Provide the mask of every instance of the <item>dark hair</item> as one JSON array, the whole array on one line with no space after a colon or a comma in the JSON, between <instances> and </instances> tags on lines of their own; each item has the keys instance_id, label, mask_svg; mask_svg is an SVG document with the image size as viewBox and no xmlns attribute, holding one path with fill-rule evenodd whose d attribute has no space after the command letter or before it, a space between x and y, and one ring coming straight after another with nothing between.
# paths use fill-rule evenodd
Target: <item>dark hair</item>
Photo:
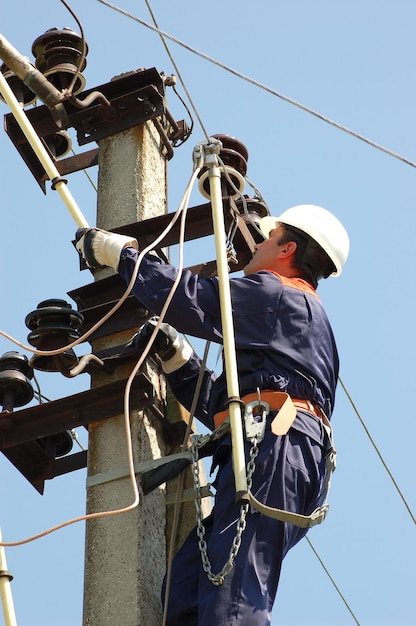
<instances>
[{"instance_id":1,"label":"dark hair","mask_svg":"<svg viewBox=\"0 0 416 626\"><path fill-rule=\"evenodd\" d=\"M284 233L278 242L279 245L294 241L297 245L293 260L293 265L300 273L300 277L307 281L316 289L320 278L326 278L336 271L334 264L327 254L317 242L302 231L292 226L282 223Z\"/></svg>"}]
</instances>

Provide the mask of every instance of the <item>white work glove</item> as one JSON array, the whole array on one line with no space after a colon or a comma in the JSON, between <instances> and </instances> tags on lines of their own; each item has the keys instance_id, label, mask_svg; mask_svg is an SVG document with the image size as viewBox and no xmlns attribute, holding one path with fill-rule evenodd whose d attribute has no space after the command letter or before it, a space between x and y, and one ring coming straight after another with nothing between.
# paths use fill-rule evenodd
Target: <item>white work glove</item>
<instances>
[{"instance_id":1,"label":"white work glove","mask_svg":"<svg viewBox=\"0 0 416 626\"><path fill-rule=\"evenodd\" d=\"M181 336L177 332L173 327L166 323L162 323L157 333L152 345L151 352L159 355L163 371L167 374L173 373L188 362L193 352L193 350L188 342ZM133 345L138 349L142 351L148 343L158 321L158 317L152 317L144 324L140 330L130 341L128 345Z\"/></svg>"},{"instance_id":2,"label":"white work glove","mask_svg":"<svg viewBox=\"0 0 416 626\"><path fill-rule=\"evenodd\" d=\"M87 264L89 268L95 269L106 266L112 268L117 271L120 259L121 252L123 248L129 246L138 249L138 244L137 239L96 228L79 228L76 234L76 248Z\"/></svg>"}]
</instances>

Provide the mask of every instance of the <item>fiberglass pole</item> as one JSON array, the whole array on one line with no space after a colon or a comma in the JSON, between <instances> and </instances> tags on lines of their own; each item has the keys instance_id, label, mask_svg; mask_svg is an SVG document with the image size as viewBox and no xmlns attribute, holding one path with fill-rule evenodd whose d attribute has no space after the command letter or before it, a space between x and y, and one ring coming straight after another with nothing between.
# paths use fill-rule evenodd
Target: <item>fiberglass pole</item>
<instances>
[{"instance_id":1,"label":"fiberglass pole","mask_svg":"<svg viewBox=\"0 0 416 626\"><path fill-rule=\"evenodd\" d=\"M236 487L236 502L245 501L247 494L247 482L243 435L237 366L235 350L235 343L232 313L231 298L224 226L223 208L221 188L221 171L217 164L218 162L217 155L220 150L219 145L217 154L211 154L205 159L205 163L209 169L209 179L216 252L221 315L223 331L223 340L225 365L232 443L233 465Z\"/></svg>"},{"instance_id":2,"label":"fiberglass pole","mask_svg":"<svg viewBox=\"0 0 416 626\"><path fill-rule=\"evenodd\" d=\"M88 223L79 208L67 187L66 181L61 176L54 163L26 115L8 84L2 73L0 71L0 92L6 102L10 108L15 118L33 149L35 153L53 184L55 189L57 190L78 227L88 227Z\"/></svg>"},{"instance_id":3,"label":"fiberglass pole","mask_svg":"<svg viewBox=\"0 0 416 626\"><path fill-rule=\"evenodd\" d=\"M5 626L17 626L16 618L12 596L10 583L12 578L7 569L7 564L4 546L0 545L0 593L3 611ZM2 534L0 528L0 544L2 541Z\"/></svg>"}]
</instances>

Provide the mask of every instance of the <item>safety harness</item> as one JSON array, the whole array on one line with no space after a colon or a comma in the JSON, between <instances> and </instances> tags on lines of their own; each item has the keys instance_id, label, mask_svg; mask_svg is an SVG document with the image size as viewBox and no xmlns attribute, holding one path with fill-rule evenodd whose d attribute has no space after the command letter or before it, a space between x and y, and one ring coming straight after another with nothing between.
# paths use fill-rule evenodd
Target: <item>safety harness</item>
<instances>
[{"instance_id":1,"label":"safety harness","mask_svg":"<svg viewBox=\"0 0 416 626\"><path fill-rule=\"evenodd\" d=\"M308 401L291 398L287 393L267 390L260 392L258 389L257 394L250 394L242 399L245 405L244 420L246 439L251 443L250 456L247 468L248 502L241 504L239 517L236 528L236 534L232 543L228 558L221 571L213 574L207 551L207 544L204 537L205 529L202 519L201 498L201 489L199 477L199 452L209 443L222 437L230 431L229 421L224 412L215 416L215 423L219 424L216 430L209 435L192 437L192 445L194 480L196 495L195 502L196 506L197 532L199 539L199 547L203 568L209 580L216 586L222 585L225 577L232 568L241 543L241 538L246 525L246 518L250 505L259 512L276 520L293 524L302 528L309 528L325 520L329 507L327 500L332 474L335 468L336 453L333 443L332 429L328 419L322 410ZM258 447L264 437L267 416L271 409L278 411L271 424L271 431L277 435L283 435L287 433L296 416L297 408L307 410L322 419L330 444L326 457L325 480L324 484L325 502L307 516L268 506L257 500L251 492L252 479L255 469L255 461L259 451Z\"/></svg>"},{"instance_id":2,"label":"safety harness","mask_svg":"<svg viewBox=\"0 0 416 626\"><path fill-rule=\"evenodd\" d=\"M293 398L287 393L270 390L258 391L243 397L245 437L251 445L249 453L250 458L247 464L247 482L248 490L246 501L240 506L240 516L237 522L236 533L226 562L220 572L214 575L208 557L201 503L202 495L199 472L199 462L201 458L212 455L220 439L230 433L230 422L226 411L216 414L214 418L216 429L207 435L192 435L190 451L183 452L166 459L163 465L157 466L142 474L141 482L144 493L148 493L167 480L174 477L192 463L194 481L197 531L203 569L212 583L218 586L223 584L225 577L232 568L240 547L242 535L246 525L246 518L250 505L262 514L279 521L292 524L302 528L310 528L322 522L325 518L329 508L328 497L332 474L336 466L336 453L333 441L332 426L322 409L308 400ZM270 424L272 432L278 436L287 434L297 414L297 409L305 410L322 420L330 444L326 456L324 487L324 503L318 507L309 515L303 515L265 505L255 498L251 491L252 479L255 469L255 461L259 451L259 445L264 437L267 416L272 409L278 411Z\"/></svg>"},{"instance_id":3,"label":"safety harness","mask_svg":"<svg viewBox=\"0 0 416 626\"><path fill-rule=\"evenodd\" d=\"M257 394L253 393L243 397L241 401L245 404L244 421L246 438L252 445L251 450L256 449L263 439L266 426L266 417L271 410L278 410L271 424L271 430L277 436L286 435L292 425L297 413L297 409L308 411L322 420L330 445L326 456L325 479L324 487L325 491L325 503L306 516L279 509L269 507L259 502L249 490L248 495L250 504L261 513L277 520L293 524L303 528L309 528L320 523L325 519L329 506L327 502L332 474L336 466L336 452L333 440L333 433L331 425L323 410L308 400L293 398L285 392L270 390L258 390ZM192 448L195 465L201 457L198 452L208 444L218 440L230 432L229 422L226 411L214 415L214 422L218 428L208 435L203 436L194 435Z\"/></svg>"},{"instance_id":4,"label":"safety harness","mask_svg":"<svg viewBox=\"0 0 416 626\"><path fill-rule=\"evenodd\" d=\"M260 513L277 520L293 524L302 528L309 528L322 522L326 517L329 507L327 502L332 474L336 466L336 453L334 445L332 428L328 419L322 409L306 400L291 398L287 393L272 391L261 392L261 402L259 393L259 399L246 404L244 417L245 421L246 439L251 442L253 447L258 445L264 437L267 413L272 409L279 409L271 425L272 432L276 435L283 435L287 433L295 418L297 409L306 410L322 420L330 443L326 458L324 489L325 497L325 502L314 510L311 514L307 516L267 506L256 499L249 489L248 495L250 504ZM264 396L269 397L273 404L263 401Z\"/></svg>"}]
</instances>

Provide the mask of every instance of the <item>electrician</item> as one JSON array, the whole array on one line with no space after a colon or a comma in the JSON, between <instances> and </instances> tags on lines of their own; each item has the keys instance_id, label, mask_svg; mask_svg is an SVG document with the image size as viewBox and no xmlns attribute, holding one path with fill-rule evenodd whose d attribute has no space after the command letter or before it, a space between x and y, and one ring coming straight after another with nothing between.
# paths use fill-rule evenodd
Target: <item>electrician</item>
<instances>
[{"instance_id":1,"label":"electrician","mask_svg":"<svg viewBox=\"0 0 416 626\"><path fill-rule=\"evenodd\" d=\"M278 217L263 217L259 224L265 239L257 246L241 277L231 278L230 282L240 393L244 403L259 391L261 400L268 403L267 425L255 464L251 490L255 497L266 505L307 516L324 501L325 457L331 445L326 427L333 411L339 365L337 349L331 327L316 291L319 279L339 275L349 253L349 238L343 226L333 214L316 205L300 205L288 209ZM231 570L220 585L213 585L202 568L198 534L194 528L174 558L167 616L167 626L266 626L271 624L271 612L285 555L308 531L302 527L273 519L250 508L240 546ZM217 278L201 278L185 269L166 315L165 336L170 349L159 353L172 391L183 405L189 410L202 361L175 330L222 344L222 331ZM213 466L218 466L215 502L212 513L204 522L208 556L213 572L220 571L228 557L240 515L240 507L235 501L235 484L232 466L230 434L221 439L213 458ZM77 248L91 267L111 266L129 283L138 255L136 240L97 229L79 230ZM159 315L177 275L177 269L152 254L147 254L141 263L132 292L153 314ZM194 416L210 429L215 429L226 415L227 398L225 377L207 370ZM286 435L275 435L272 427L281 407L275 403L276 391L289 394L296 408L294 420Z\"/></svg>"}]
</instances>

